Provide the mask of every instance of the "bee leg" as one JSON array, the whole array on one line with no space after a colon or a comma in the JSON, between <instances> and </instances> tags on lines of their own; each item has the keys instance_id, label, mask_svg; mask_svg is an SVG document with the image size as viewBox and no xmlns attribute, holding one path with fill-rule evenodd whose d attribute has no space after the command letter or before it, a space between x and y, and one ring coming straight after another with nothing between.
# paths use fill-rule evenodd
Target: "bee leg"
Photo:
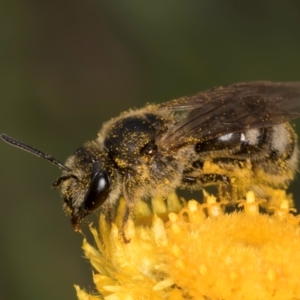
<instances>
[{"instance_id":1,"label":"bee leg","mask_svg":"<svg viewBox=\"0 0 300 300\"><path fill-rule=\"evenodd\" d=\"M119 234L120 236L123 240L125 244L129 243L131 240L131 239L126 237L125 230L126 225L130 217L131 213L131 211L128 205L126 205L123 214L122 222L121 226L119 230Z\"/></svg>"},{"instance_id":2,"label":"bee leg","mask_svg":"<svg viewBox=\"0 0 300 300\"><path fill-rule=\"evenodd\" d=\"M206 174L202 174L201 176L197 177L190 176L186 175L182 178L183 183L189 185L197 185L201 184L203 186L215 185L219 185L221 184L226 186L230 186L231 184L230 179L227 175L223 174L208 173Z\"/></svg>"},{"instance_id":3,"label":"bee leg","mask_svg":"<svg viewBox=\"0 0 300 300\"><path fill-rule=\"evenodd\" d=\"M117 200L116 203L112 204L107 204L102 206L101 209L101 213L103 213L105 217L106 222L111 225L111 224L115 222L117 217L117 211L121 201Z\"/></svg>"},{"instance_id":4,"label":"bee leg","mask_svg":"<svg viewBox=\"0 0 300 300\"><path fill-rule=\"evenodd\" d=\"M217 185L218 187L218 194L220 199L223 200L229 200L232 198L233 194L233 187L231 183L230 179L227 175L221 174L217 174L211 173L213 174L204 174L199 177L199 181L201 182L203 186L213 185Z\"/></svg>"},{"instance_id":5,"label":"bee leg","mask_svg":"<svg viewBox=\"0 0 300 300\"><path fill-rule=\"evenodd\" d=\"M226 176L224 177L226 177L225 181L224 181L218 185L218 194L221 200L229 201L232 202L234 197L234 199L236 198L235 195L236 194L234 191L233 185L230 183L230 179ZM223 175L222 175L223 177L225 176Z\"/></svg>"},{"instance_id":6,"label":"bee leg","mask_svg":"<svg viewBox=\"0 0 300 300\"><path fill-rule=\"evenodd\" d=\"M184 176L182 180L184 184L191 187L192 186L199 186L199 185L203 187L205 186L216 185L218 186L218 190L219 198L222 200L230 200L233 196L233 187L231 183L230 178L226 175L222 174L209 173L205 174L202 174L200 177Z\"/></svg>"},{"instance_id":7,"label":"bee leg","mask_svg":"<svg viewBox=\"0 0 300 300\"><path fill-rule=\"evenodd\" d=\"M135 197L134 190L132 190L132 186L130 183L130 176L126 176L124 181L123 184L123 195L125 199L125 207L123 213L121 225L119 229L119 234L120 236L126 244L130 242L131 238L126 237L126 226L129 220L133 215L135 204L135 200L134 202Z\"/></svg>"}]
</instances>

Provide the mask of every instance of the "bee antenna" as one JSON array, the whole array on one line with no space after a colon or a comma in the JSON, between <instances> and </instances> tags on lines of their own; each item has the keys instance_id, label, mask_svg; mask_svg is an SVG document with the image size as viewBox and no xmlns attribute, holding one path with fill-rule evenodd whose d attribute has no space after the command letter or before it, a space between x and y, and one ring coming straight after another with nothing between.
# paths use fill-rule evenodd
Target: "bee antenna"
<instances>
[{"instance_id":1,"label":"bee antenna","mask_svg":"<svg viewBox=\"0 0 300 300\"><path fill-rule=\"evenodd\" d=\"M7 143L11 145L21 149L39 157L40 157L44 158L60 168L68 172L71 172L71 170L56 159L54 157L35 148L25 144L5 134L1 134L1 138Z\"/></svg>"}]
</instances>

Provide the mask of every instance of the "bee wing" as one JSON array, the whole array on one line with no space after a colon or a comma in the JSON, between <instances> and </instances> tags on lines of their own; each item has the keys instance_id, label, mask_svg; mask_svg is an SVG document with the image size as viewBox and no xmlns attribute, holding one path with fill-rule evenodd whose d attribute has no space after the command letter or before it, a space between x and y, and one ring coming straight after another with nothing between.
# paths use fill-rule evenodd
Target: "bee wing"
<instances>
[{"instance_id":1,"label":"bee wing","mask_svg":"<svg viewBox=\"0 0 300 300\"><path fill-rule=\"evenodd\" d=\"M213 89L190 96L181 98L159 105L159 110L173 112L177 113L178 120L163 134L159 138L157 143L163 149L169 150L178 148L188 144L193 144L218 137L229 133L238 132L253 128L258 128L267 127L292 120L300 117L300 82L295 82L277 83L265 81L258 81L254 82L241 83Z\"/></svg>"}]
</instances>

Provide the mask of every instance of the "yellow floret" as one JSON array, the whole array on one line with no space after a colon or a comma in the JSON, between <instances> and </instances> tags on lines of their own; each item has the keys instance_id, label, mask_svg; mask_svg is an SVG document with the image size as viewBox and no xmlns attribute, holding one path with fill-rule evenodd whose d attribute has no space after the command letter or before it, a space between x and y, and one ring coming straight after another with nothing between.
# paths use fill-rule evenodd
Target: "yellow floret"
<instances>
[{"instance_id":1,"label":"yellow floret","mask_svg":"<svg viewBox=\"0 0 300 300\"><path fill-rule=\"evenodd\" d=\"M76 286L78 299L134 300L139 299L224 299L263 299L300 299L300 242L299 217L291 215L286 201L273 215L260 214L253 193L248 193L246 201L241 202L244 210L225 215L218 202L212 197L208 197L206 204L201 205L194 201L190 201L177 213L169 213L169 220L165 222L156 215L152 216L151 227L142 223L130 221L126 229L126 235L132 240L126 244L119 236L118 228L114 225L111 229L105 222L104 216L100 217L100 232L91 227L96 244L96 249L84 240L83 248L95 271L93 276L97 292L93 295L89 295ZM170 200L176 208L180 206L178 199L173 195Z\"/></svg>"}]
</instances>

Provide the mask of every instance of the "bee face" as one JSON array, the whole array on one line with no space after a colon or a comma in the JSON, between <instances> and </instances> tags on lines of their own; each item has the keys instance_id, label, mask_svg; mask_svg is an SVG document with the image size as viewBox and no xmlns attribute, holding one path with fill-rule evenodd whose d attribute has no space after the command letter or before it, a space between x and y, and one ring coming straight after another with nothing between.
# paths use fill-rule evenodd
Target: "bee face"
<instances>
[{"instance_id":1,"label":"bee face","mask_svg":"<svg viewBox=\"0 0 300 300\"><path fill-rule=\"evenodd\" d=\"M108 197L113 180L113 173L108 172L110 170L107 166L107 158L104 153L101 153L94 143L88 143L85 147L79 148L67 161L65 166L72 171L63 171L62 175L53 185L54 188L61 186L61 192L64 199L64 207L67 214L71 215L71 222L75 229L78 229L78 225L82 219L92 211L96 209L103 204Z\"/></svg>"},{"instance_id":2,"label":"bee face","mask_svg":"<svg viewBox=\"0 0 300 300\"><path fill-rule=\"evenodd\" d=\"M286 122L300 117L300 82L276 83L260 81L230 85L226 87L217 88L191 96L178 99L158 105L154 105L124 113L106 123L98 134L98 138L79 149L63 164L51 156L11 138L6 135L1 136L4 141L38 156L43 157L63 169L62 176L53 184L54 188L60 187L65 202L64 206L66 211L71 217L71 222L76 230L84 217L100 207L113 222L115 213L117 200L122 194L126 201L126 207L123 219L125 225L138 199L146 199L157 195L164 196L178 188L187 188L199 190L208 185L218 185L220 198L237 199L244 197L247 191L252 190L261 198L271 199L274 190L285 187L293 178L297 168L298 154L297 137L291 126Z\"/></svg>"}]
</instances>

